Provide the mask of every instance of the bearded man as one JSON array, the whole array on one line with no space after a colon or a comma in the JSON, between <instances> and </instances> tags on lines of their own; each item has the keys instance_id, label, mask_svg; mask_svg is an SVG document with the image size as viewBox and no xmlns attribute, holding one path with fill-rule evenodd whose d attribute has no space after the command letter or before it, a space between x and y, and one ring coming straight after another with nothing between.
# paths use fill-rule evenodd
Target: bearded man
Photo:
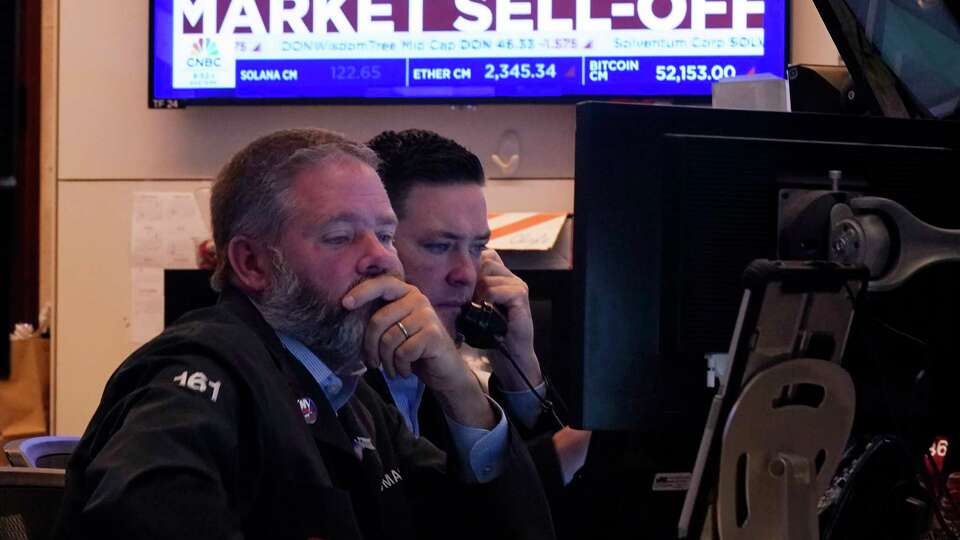
<instances>
[{"instance_id":1,"label":"bearded man","mask_svg":"<svg viewBox=\"0 0 960 540\"><path fill-rule=\"evenodd\" d=\"M212 189L211 210L218 260L212 283L222 294L216 306L191 312L125 360L108 382L100 405L68 466L65 501L57 535L72 538L449 538L453 537L548 538L554 537L543 492L524 446L508 425L502 409L484 394L425 295L405 281L393 242L397 221L377 172L378 160L370 149L321 130L287 130L258 139L239 152L220 173ZM367 368L380 368L392 375L415 375L437 395L449 428L448 454L410 432L396 408L385 403L360 377Z\"/></svg>"}]
</instances>

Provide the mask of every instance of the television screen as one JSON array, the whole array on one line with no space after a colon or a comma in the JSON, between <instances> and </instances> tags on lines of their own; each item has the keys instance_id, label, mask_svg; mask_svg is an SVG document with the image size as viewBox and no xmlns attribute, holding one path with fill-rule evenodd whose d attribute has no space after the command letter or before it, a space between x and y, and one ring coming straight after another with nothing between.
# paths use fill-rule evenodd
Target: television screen
<instances>
[{"instance_id":1,"label":"television screen","mask_svg":"<svg viewBox=\"0 0 960 540\"><path fill-rule=\"evenodd\" d=\"M786 0L180 0L151 0L151 107L163 108L206 103L400 100L469 101L572 101L588 97L624 97L709 95L712 81L733 76L767 72L783 77L786 59Z\"/></svg>"}]
</instances>

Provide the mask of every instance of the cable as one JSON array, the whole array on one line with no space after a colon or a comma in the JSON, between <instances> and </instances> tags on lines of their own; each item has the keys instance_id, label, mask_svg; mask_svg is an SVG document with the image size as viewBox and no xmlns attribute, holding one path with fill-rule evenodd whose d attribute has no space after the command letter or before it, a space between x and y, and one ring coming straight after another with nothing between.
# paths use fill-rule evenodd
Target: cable
<instances>
[{"instance_id":1,"label":"cable","mask_svg":"<svg viewBox=\"0 0 960 540\"><path fill-rule=\"evenodd\" d=\"M501 338L497 336L496 340L497 350L506 357L522 379L531 392L540 402L543 411L551 414L559 429L562 429L568 426L558 417L553 402L538 393L532 384L508 351ZM545 376L544 377L546 394L550 392L550 387Z\"/></svg>"},{"instance_id":2,"label":"cable","mask_svg":"<svg viewBox=\"0 0 960 540\"><path fill-rule=\"evenodd\" d=\"M930 346L925 342L924 341L894 327L885 322L877 317L873 317L871 320L892 333L909 340L924 347L926 349Z\"/></svg>"},{"instance_id":3,"label":"cable","mask_svg":"<svg viewBox=\"0 0 960 540\"><path fill-rule=\"evenodd\" d=\"M888 379L884 375L881 379L880 387L885 397L884 401L887 415L897 435L889 440L895 444L913 466L913 473L920 487L930 495L935 517L941 526L941 533L951 540L960 540L953 527L944 515L945 504L949 504L954 513L960 508L953 496L946 487L944 476L929 454L924 452L920 461L909 459L912 453L910 447L905 441L903 436L905 432L897 415L893 410L891 397L893 393ZM893 335L922 348L923 362L929 366L930 356L930 346L926 341L897 328L875 316L865 313L867 320ZM861 334L865 352L875 365L881 365L882 355L878 354L873 343ZM857 297L848 283L844 283L845 290L852 305L868 312L868 306L864 303L857 305ZM844 491L835 503L836 512L843 512L849 496L848 489ZM826 532L825 538L831 538L833 531L832 525ZM850 471L852 476L860 464L857 459L853 464L854 470ZM868 444L861 458L866 457L872 444Z\"/></svg>"},{"instance_id":4,"label":"cable","mask_svg":"<svg viewBox=\"0 0 960 540\"><path fill-rule=\"evenodd\" d=\"M901 424L900 418L893 408L895 391L891 388L891 382L888 377L890 366L886 361L889 357L879 353L873 340L867 339L867 331L860 331L860 337L867 357L873 365L882 369L879 388L884 396L882 400L886 414L896 435L891 440L897 445L912 464L913 473L920 487L930 495L935 519L941 524L943 536L952 540L960 540L945 519L938 481L940 475L934 476L924 464L930 457L925 451L920 460L910 459L912 454L911 447L906 443L905 436L907 432ZM864 302L857 306L866 320L892 335L920 348L924 364L928 366L930 361L930 345L926 341L897 328L869 312L870 305ZM856 297L848 284L844 285L852 302ZM952 496L948 494L950 502L954 508L958 508Z\"/></svg>"}]
</instances>

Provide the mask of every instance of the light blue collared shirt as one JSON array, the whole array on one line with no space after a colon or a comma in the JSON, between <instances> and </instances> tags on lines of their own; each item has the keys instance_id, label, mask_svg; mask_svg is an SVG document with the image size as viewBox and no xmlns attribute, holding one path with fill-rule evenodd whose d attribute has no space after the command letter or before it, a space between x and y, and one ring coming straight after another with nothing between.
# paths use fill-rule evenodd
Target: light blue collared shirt
<instances>
[{"instance_id":1,"label":"light blue collared shirt","mask_svg":"<svg viewBox=\"0 0 960 540\"><path fill-rule=\"evenodd\" d=\"M529 429L533 429L543 411L540 400L532 393L528 390L513 391L509 391L499 388L506 406L523 425ZM543 382L534 388L535 392L541 397L545 397L546 393L546 383Z\"/></svg>"},{"instance_id":2,"label":"light blue collared shirt","mask_svg":"<svg viewBox=\"0 0 960 540\"><path fill-rule=\"evenodd\" d=\"M397 407L403 416L408 426L415 435L420 436L418 417L418 412L425 386L415 375L405 378L399 378L391 379L383 374L386 384ZM512 412L515 418L523 424L526 428L531 429L535 426L542 412L541 402L529 390L511 391L500 389L505 407ZM546 384L544 382L535 387L535 391L543 398L546 393Z\"/></svg>"},{"instance_id":3,"label":"light blue collared shirt","mask_svg":"<svg viewBox=\"0 0 960 540\"><path fill-rule=\"evenodd\" d=\"M501 474L505 466L508 432L505 414L496 402L490 399L495 412L499 417L497 425L491 430L464 426L447 417L445 418L450 429L453 443L461 462L468 466L463 468L469 482L484 483L494 479ZM360 375L342 379L331 370L307 347L297 339L283 334L277 334L287 350L307 369L317 382L336 412L345 405L356 389ZM408 425L412 425L408 411L400 410ZM389 387L392 379L386 378ZM419 398L415 403L419 408Z\"/></svg>"},{"instance_id":4,"label":"light blue collared shirt","mask_svg":"<svg viewBox=\"0 0 960 540\"><path fill-rule=\"evenodd\" d=\"M398 377L391 379L380 369L395 404L400 411L410 430L418 437L420 436L418 413L425 386L414 374L406 378Z\"/></svg>"}]
</instances>

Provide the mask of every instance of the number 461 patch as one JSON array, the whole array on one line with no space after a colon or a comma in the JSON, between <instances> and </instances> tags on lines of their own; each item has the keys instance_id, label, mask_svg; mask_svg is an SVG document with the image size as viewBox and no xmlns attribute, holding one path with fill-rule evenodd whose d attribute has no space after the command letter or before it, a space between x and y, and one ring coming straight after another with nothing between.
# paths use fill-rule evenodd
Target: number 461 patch
<instances>
[{"instance_id":1,"label":"number 461 patch","mask_svg":"<svg viewBox=\"0 0 960 540\"><path fill-rule=\"evenodd\" d=\"M209 380L205 373L199 371L188 375L188 371L184 370L181 374L173 378L173 381L181 386L205 395L208 389L211 390L211 401L216 402L218 397L222 382Z\"/></svg>"}]
</instances>

